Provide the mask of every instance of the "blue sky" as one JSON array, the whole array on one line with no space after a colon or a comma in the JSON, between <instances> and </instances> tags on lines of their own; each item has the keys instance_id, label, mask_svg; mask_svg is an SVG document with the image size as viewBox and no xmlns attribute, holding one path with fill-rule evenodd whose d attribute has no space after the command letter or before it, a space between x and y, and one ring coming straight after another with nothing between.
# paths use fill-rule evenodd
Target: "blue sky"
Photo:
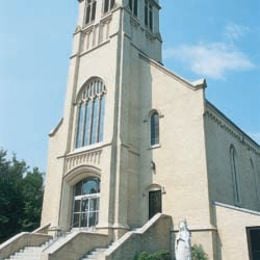
<instances>
[{"instance_id":1,"label":"blue sky","mask_svg":"<svg viewBox=\"0 0 260 260\"><path fill-rule=\"evenodd\" d=\"M67 76L69 56L71 51L72 35L75 28L78 2L74 0L39 1L29 0L25 1L0 1L0 116L1 120L0 131L0 147L7 149L10 153L15 152L18 158L23 159L31 166L38 166L42 170L46 170L46 165L48 138L47 134L55 126L62 115ZM190 80L206 78L208 85L205 96L240 127L260 142L260 115L259 111L260 101L260 0L220 0L216 1L202 0L161 0L161 31L164 42L163 47L164 65L181 76Z\"/></svg>"}]
</instances>

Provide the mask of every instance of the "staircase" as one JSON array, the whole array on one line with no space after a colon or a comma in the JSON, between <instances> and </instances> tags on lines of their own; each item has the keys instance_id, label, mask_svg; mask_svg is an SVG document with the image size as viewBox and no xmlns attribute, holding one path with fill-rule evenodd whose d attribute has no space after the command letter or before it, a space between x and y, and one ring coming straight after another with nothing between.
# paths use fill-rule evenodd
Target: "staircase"
<instances>
[{"instance_id":1,"label":"staircase","mask_svg":"<svg viewBox=\"0 0 260 260\"><path fill-rule=\"evenodd\" d=\"M90 252L81 258L81 260L93 260L102 259L102 256L104 252L107 248L96 248L96 249Z\"/></svg>"},{"instance_id":2,"label":"staircase","mask_svg":"<svg viewBox=\"0 0 260 260\"><path fill-rule=\"evenodd\" d=\"M48 241L42 245L37 247L29 246L24 248L12 255L8 258L4 259L7 260L40 260L40 256L42 251L53 241L51 240Z\"/></svg>"}]
</instances>

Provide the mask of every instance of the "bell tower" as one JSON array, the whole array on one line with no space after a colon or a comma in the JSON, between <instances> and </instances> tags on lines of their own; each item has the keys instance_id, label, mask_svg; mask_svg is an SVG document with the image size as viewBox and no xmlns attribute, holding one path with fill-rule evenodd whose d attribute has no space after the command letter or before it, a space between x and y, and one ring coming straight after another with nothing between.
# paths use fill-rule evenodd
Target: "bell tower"
<instances>
[{"instance_id":1,"label":"bell tower","mask_svg":"<svg viewBox=\"0 0 260 260\"><path fill-rule=\"evenodd\" d=\"M142 120L139 111L141 105L140 95L142 88L142 83L138 81L140 55L161 63L161 40L159 30L159 12L160 8L158 0L79 0L79 12L77 25L73 37L73 45L69 68L67 88L63 117L56 128L50 133L47 176L42 215L42 225L49 223L53 226L65 231L75 228L88 228L111 234L115 237L119 237L128 230L134 227L142 225L147 219L138 216L138 205L133 212L132 205L137 205L141 195L138 182L140 171L140 142L138 133Z\"/></svg>"}]
</instances>

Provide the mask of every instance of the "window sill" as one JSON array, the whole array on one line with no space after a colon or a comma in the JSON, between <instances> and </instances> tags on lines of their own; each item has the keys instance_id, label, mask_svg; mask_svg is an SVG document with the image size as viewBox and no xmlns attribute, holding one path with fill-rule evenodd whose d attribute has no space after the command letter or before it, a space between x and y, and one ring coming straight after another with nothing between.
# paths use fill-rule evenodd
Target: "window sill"
<instances>
[{"instance_id":1,"label":"window sill","mask_svg":"<svg viewBox=\"0 0 260 260\"><path fill-rule=\"evenodd\" d=\"M85 30L90 29L88 28L94 27L94 23L95 24L94 20L92 21L91 21L88 23L84 23L84 24L82 29Z\"/></svg>"},{"instance_id":2,"label":"window sill","mask_svg":"<svg viewBox=\"0 0 260 260\"><path fill-rule=\"evenodd\" d=\"M99 149L102 149L103 148L111 145L111 143L106 143L100 142L102 143L98 143L82 147L78 148L74 148L74 150L69 153L69 155L77 153L88 152Z\"/></svg>"},{"instance_id":3,"label":"window sill","mask_svg":"<svg viewBox=\"0 0 260 260\"><path fill-rule=\"evenodd\" d=\"M161 145L160 144L156 144L156 145L151 146L147 149L150 150L157 149L161 148Z\"/></svg>"}]
</instances>

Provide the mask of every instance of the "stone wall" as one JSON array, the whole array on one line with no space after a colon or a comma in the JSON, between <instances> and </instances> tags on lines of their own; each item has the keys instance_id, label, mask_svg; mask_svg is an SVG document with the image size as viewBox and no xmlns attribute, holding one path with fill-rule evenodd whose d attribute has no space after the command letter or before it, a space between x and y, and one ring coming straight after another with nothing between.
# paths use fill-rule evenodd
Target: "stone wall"
<instances>
[{"instance_id":1,"label":"stone wall","mask_svg":"<svg viewBox=\"0 0 260 260\"><path fill-rule=\"evenodd\" d=\"M107 260L133 260L136 254L145 251L151 253L160 250L171 250L171 237L170 232L172 228L172 220L170 216L165 215L161 214L157 214L148 222L141 228L135 231L131 231L127 233L122 237L108 249L105 253L106 257L104 258Z\"/></svg>"},{"instance_id":2,"label":"stone wall","mask_svg":"<svg viewBox=\"0 0 260 260\"><path fill-rule=\"evenodd\" d=\"M41 245L51 239L52 237L45 234L40 234L23 232L13 237L0 245L0 259L4 259L8 257L21 249L22 249L27 246L37 246Z\"/></svg>"},{"instance_id":3,"label":"stone wall","mask_svg":"<svg viewBox=\"0 0 260 260\"><path fill-rule=\"evenodd\" d=\"M96 248L101 247L107 247L110 242L108 236L105 235L86 232L77 232L67 236L60 241L56 241L53 245L44 250L44 251L41 255L41 260L60 260L60 259L64 260L79 259L83 256L88 252Z\"/></svg>"},{"instance_id":4,"label":"stone wall","mask_svg":"<svg viewBox=\"0 0 260 260\"><path fill-rule=\"evenodd\" d=\"M260 147L248 136L225 116L212 105L207 102L207 109L205 115L206 146L209 183L210 200L237 206L253 210L260 210L260 170L259 166L260 156ZM236 152L236 170L237 174L238 190L240 198L239 202L235 201L234 194L234 179L232 175L230 151L230 146L233 146Z\"/></svg>"}]
</instances>

